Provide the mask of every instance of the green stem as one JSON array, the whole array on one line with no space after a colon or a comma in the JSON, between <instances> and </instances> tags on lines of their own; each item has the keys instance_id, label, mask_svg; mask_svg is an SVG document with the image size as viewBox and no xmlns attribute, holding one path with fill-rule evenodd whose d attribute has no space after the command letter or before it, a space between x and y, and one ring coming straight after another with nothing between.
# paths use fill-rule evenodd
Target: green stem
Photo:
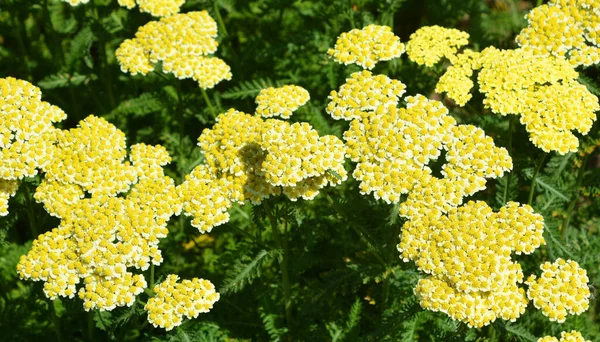
<instances>
[{"instance_id":1,"label":"green stem","mask_svg":"<svg viewBox=\"0 0 600 342\"><path fill-rule=\"evenodd\" d=\"M24 184L25 199L27 208L27 213L29 221L29 224L32 235L32 239L36 239L39 234L39 232L36 218L33 209L33 203L31 194L29 190L28 184Z\"/></svg>"},{"instance_id":2,"label":"green stem","mask_svg":"<svg viewBox=\"0 0 600 342\"><path fill-rule=\"evenodd\" d=\"M536 7L538 7L542 5L543 4L543 0L537 0L536 5Z\"/></svg>"},{"instance_id":3,"label":"green stem","mask_svg":"<svg viewBox=\"0 0 600 342\"><path fill-rule=\"evenodd\" d=\"M510 155L514 154L513 153L513 131L514 129L516 116L510 116L509 120L508 135L507 149ZM509 186L511 179L512 175L511 173L507 173L506 178L507 176L507 186L504 187L503 198L502 196L503 201L503 205L507 203L509 191Z\"/></svg>"},{"instance_id":4,"label":"green stem","mask_svg":"<svg viewBox=\"0 0 600 342\"><path fill-rule=\"evenodd\" d=\"M353 224L353 220L347 220L349 223L349 225L367 246L372 253L379 262L387 269L388 267L387 263L372 243L366 238L367 234L360 226ZM340 218L345 219L344 214L337 202L334 201L329 194L326 194L327 200L330 202Z\"/></svg>"},{"instance_id":5,"label":"green stem","mask_svg":"<svg viewBox=\"0 0 600 342\"><path fill-rule=\"evenodd\" d=\"M94 313L94 311L93 310L89 310L86 315L87 327L87 332L88 340L93 342L94 319L93 321Z\"/></svg>"},{"instance_id":6,"label":"green stem","mask_svg":"<svg viewBox=\"0 0 600 342\"><path fill-rule=\"evenodd\" d=\"M586 166L589 155L586 155L583 159L580 167L578 171L575 188L575 192L573 194L571 201L567 210L567 214L564 220L562 225L561 236L564 239L569 226L569 224L573 214L575 206L579 198L580 188L582 184Z\"/></svg>"},{"instance_id":7,"label":"green stem","mask_svg":"<svg viewBox=\"0 0 600 342\"><path fill-rule=\"evenodd\" d=\"M111 109L116 107L116 101L115 96L113 92L111 79L110 74L107 69L108 69L108 63L105 44L100 42L98 45L98 51L100 59L100 66L98 74L103 83L106 90L110 106ZM99 16L97 8L95 4L95 0L91 0L90 5L93 19L97 27L100 28L102 27Z\"/></svg>"},{"instance_id":8,"label":"green stem","mask_svg":"<svg viewBox=\"0 0 600 342\"><path fill-rule=\"evenodd\" d=\"M217 116L211 101L207 93L204 88L201 88L204 99L210 111L213 118L214 120Z\"/></svg>"},{"instance_id":9,"label":"green stem","mask_svg":"<svg viewBox=\"0 0 600 342\"><path fill-rule=\"evenodd\" d=\"M177 117L179 126L179 157L178 161L179 165L179 183L181 184L185 181L186 170L184 160L184 151L185 118L183 107L184 104L180 81L175 79L175 85L177 93L177 97L176 112ZM181 232L184 232L185 226L185 219L183 214L180 214L179 219L179 227Z\"/></svg>"},{"instance_id":10,"label":"green stem","mask_svg":"<svg viewBox=\"0 0 600 342\"><path fill-rule=\"evenodd\" d=\"M292 321L291 294L291 289L288 270L289 251L287 243L287 238L286 234L287 226L285 220L283 223L283 235L281 232L277 220L274 215L273 212L267 202L265 200L264 204L266 208L268 218L270 222L276 244L283 250L283 256L280 262L280 266L282 277L282 283L284 298L284 302L286 319L288 330L291 326Z\"/></svg>"},{"instance_id":11,"label":"green stem","mask_svg":"<svg viewBox=\"0 0 600 342\"><path fill-rule=\"evenodd\" d=\"M60 323L60 319L56 313L53 300L49 300L50 314L52 319L54 331L56 336L57 341L60 342L62 341Z\"/></svg>"},{"instance_id":12,"label":"green stem","mask_svg":"<svg viewBox=\"0 0 600 342\"><path fill-rule=\"evenodd\" d=\"M155 265L152 263L150 267L150 279L149 288L153 290L154 289L155 279Z\"/></svg>"},{"instance_id":13,"label":"green stem","mask_svg":"<svg viewBox=\"0 0 600 342\"><path fill-rule=\"evenodd\" d=\"M59 62L59 65L63 65L65 62L65 56L62 48L61 41L57 36L56 31L55 31L49 14L48 5L48 0L44 0L43 7L43 17L47 24L48 33L50 37L52 49L50 50L54 50L53 54L53 58Z\"/></svg>"},{"instance_id":14,"label":"green stem","mask_svg":"<svg viewBox=\"0 0 600 342\"><path fill-rule=\"evenodd\" d=\"M26 71L26 76L27 80L31 81L31 71L29 67L29 58L26 47L25 43L26 39L23 39L23 34L26 34L25 29L24 31L23 24L18 15L14 15L16 16L12 16L13 20L13 25L16 29L14 33L18 44L20 53L21 53L22 63L25 67Z\"/></svg>"},{"instance_id":15,"label":"green stem","mask_svg":"<svg viewBox=\"0 0 600 342\"><path fill-rule=\"evenodd\" d=\"M228 33L224 22L219 10L218 5L216 0L214 2L214 10L216 14L217 20L218 23L224 36L228 36Z\"/></svg>"},{"instance_id":16,"label":"green stem","mask_svg":"<svg viewBox=\"0 0 600 342\"><path fill-rule=\"evenodd\" d=\"M536 179L544 163L545 159L547 155L546 153L543 153L539 160L538 160L536 169L534 173L531 181L531 185L528 200L528 205L532 205L534 193L535 193L535 189Z\"/></svg>"}]
</instances>

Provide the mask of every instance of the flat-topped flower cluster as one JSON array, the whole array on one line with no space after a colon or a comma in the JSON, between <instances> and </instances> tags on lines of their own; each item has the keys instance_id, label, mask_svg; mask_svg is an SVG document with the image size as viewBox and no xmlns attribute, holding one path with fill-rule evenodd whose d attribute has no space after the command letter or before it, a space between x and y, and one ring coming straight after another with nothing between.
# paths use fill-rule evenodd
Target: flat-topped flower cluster
<instances>
[{"instance_id":1,"label":"flat-topped flower cluster","mask_svg":"<svg viewBox=\"0 0 600 342\"><path fill-rule=\"evenodd\" d=\"M163 167L172 161L166 149L159 145L134 144L128 151L124 133L104 119L91 115L79 122L77 127L66 130L56 129L52 124L67 117L60 109L40 100L41 94L38 88L26 82L8 78L0 80L4 134L2 150L6 157L3 167L4 175L13 187L5 190L13 195L20 179L41 173L43 177L34 194L35 200L41 203L49 214L60 219L59 226L37 237L30 251L21 257L16 270L21 278L44 282L44 292L49 299L62 297L82 299L85 310L111 310L123 306L131 306L148 284L142 272L164 261L158 243L168 235L167 224L171 217L182 213L194 217L192 224L205 232L229 219L227 212L233 204L248 201L256 204L268 197L282 193L292 200L314 198L323 186L339 184L348 177L344 167L345 147L342 141L334 136L321 136L308 123L291 123L277 119L263 119L260 114L250 115L232 109L218 116L216 125L202 133L198 143L204 151L206 162L195 168L182 184L176 186L174 180L165 174ZM209 281L195 278L176 283L179 277L172 275L153 289L156 293L146 306L150 323L169 330L180 324L184 316L190 318L209 311L220 296ZM287 86L266 91L256 100L264 116L278 115L287 116L308 100L308 91L298 86ZM281 104L289 100L290 96L297 97L297 103L282 110Z\"/></svg>"},{"instance_id":2,"label":"flat-topped flower cluster","mask_svg":"<svg viewBox=\"0 0 600 342\"><path fill-rule=\"evenodd\" d=\"M320 189L328 185L338 185L348 177L344 168L345 146L341 140L334 136L319 136L318 132L307 123L292 123L277 119L263 119L260 115L268 117L276 113L282 113L280 103L289 98L289 90L305 95L306 90L297 86L268 89L257 96L258 107L255 116L232 109L218 116L216 124L210 129L204 130L198 139L198 144L204 153L206 163L195 168L179 188L180 194L184 202L184 213L194 217L191 224L203 232L210 231L213 227L229 221L228 211L234 203L241 203L247 201L258 204L268 197L282 193L293 201L302 198L307 200L312 199L318 194ZM273 96L267 101L265 97L267 91ZM293 108L287 107L286 111L291 112Z\"/></svg>"},{"instance_id":3,"label":"flat-topped flower cluster","mask_svg":"<svg viewBox=\"0 0 600 342\"><path fill-rule=\"evenodd\" d=\"M124 40L116 51L116 57L120 64L122 72L145 75L154 70L155 64L162 61L162 72L172 74L179 79L191 78L197 82L201 88L206 89L212 88L223 80L228 80L232 77L230 67L220 58L207 56L217 51L218 43L215 39L217 35L217 24L210 16L207 11L198 11L182 14L176 14L156 21L152 21L140 27L136 33L135 38Z\"/></svg>"},{"instance_id":4,"label":"flat-topped flower cluster","mask_svg":"<svg viewBox=\"0 0 600 342\"><path fill-rule=\"evenodd\" d=\"M498 178L512 169L512 161L506 149L499 147L481 129L471 125L458 124L441 102L417 95L404 98L405 107L399 107L406 87L401 82L365 70L351 75L338 91L332 91L326 111L334 118L351 121L349 129L344 133L348 157L357 164L352 174L360 183L360 192L391 203L399 202L406 194L406 200L400 204L399 214L409 220L404 224L398 249L404 261L414 261L418 269L429 275L418 282L415 292L424 308L442 312L473 327L484 327L498 318L514 321L524 313L530 298L553 320L558 309L575 315L584 311L589 300L588 282L574 261L568 261L569 271L560 273L561 280L537 283L534 275L525 283L530 286L528 291L521 287L524 277L520 264L511 259L511 254L530 254L545 243L543 217L528 206L510 201L496 213L483 201L473 201L463 204L464 198L486 188L486 178ZM598 100L576 81L577 74L565 60L533 57L523 50L500 50L489 48L480 53L469 50L459 53L458 49L468 43L468 34L435 26L418 29L407 44L409 59L430 66L446 57L452 64L438 84L438 91L448 91L455 100L463 105L470 99L473 70L479 70L480 89L486 96L485 105L500 114L520 114L536 145L566 153L577 147L577 139L570 140L572 128L585 133L591 128ZM444 150L446 163L441 166L441 178L434 176L429 164L442 156ZM356 36L352 42L362 47L372 45L377 35L369 37ZM569 95L575 102L560 107L552 100ZM564 138L551 141L544 136L549 131ZM373 55L356 47L353 54ZM334 57L336 61L346 64L350 61ZM570 290L563 284L579 284ZM554 301L553 311L544 308ZM540 94L559 93L545 98ZM558 107L568 112L561 112L559 121ZM353 62L364 67L355 57ZM518 59L527 63L517 64Z\"/></svg>"},{"instance_id":5,"label":"flat-topped flower cluster","mask_svg":"<svg viewBox=\"0 0 600 342\"><path fill-rule=\"evenodd\" d=\"M147 13L155 17L165 17L170 16L179 12L181 7L185 2L185 0L118 0L119 5L128 9L132 9L138 5L140 11ZM68 3L72 6L77 6L81 4L86 4L91 0L61 0Z\"/></svg>"},{"instance_id":6,"label":"flat-topped flower cluster","mask_svg":"<svg viewBox=\"0 0 600 342\"><path fill-rule=\"evenodd\" d=\"M474 86L472 78L474 71L480 70L477 77L479 90L484 96L483 105L494 113L502 115L519 115L521 122L529 133L531 142L546 152L553 151L563 154L576 151L579 145L578 139L571 131L575 130L583 134L588 134L596 118L595 114L600 108L597 97L578 81L579 76L569 61L560 56L549 54L537 54L534 50L525 48L510 50L500 50L494 47L490 47L478 52L467 49L460 53L456 51L457 42L451 40L429 39L426 34L431 30L425 26L411 36L411 42L416 39L420 55L441 56L440 51L448 51L443 55L451 64L440 78L435 90L439 92L444 92L460 106L464 106L472 97L471 92ZM438 33L437 37L452 37L458 34L452 29L437 28ZM408 56L419 65L432 65L419 58ZM439 62L441 58L436 58L434 62Z\"/></svg>"}]
</instances>

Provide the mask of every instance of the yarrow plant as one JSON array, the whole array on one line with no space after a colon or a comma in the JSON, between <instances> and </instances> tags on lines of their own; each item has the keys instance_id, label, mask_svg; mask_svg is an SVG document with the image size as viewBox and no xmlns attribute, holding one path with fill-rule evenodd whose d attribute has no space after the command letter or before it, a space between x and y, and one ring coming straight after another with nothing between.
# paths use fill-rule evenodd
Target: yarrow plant
<instances>
[{"instance_id":1,"label":"yarrow plant","mask_svg":"<svg viewBox=\"0 0 600 342\"><path fill-rule=\"evenodd\" d=\"M153 21L139 28L135 38L125 40L116 51L116 57L121 66L121 70L126 73L145 75L154 70L156 63L161 62L163 72L172 74L179 79L191 78L197 82L201 88L206 89L212 88L221 81L231 79L230 67L220 58L206 56L214 53L218 47L217 36L217 24L206 11L180 13L157 21Z\"/></svg>"},{"instance_id":2,"label":"yarrow plant","mask_svg":"<svg viewBox=\"0 0 600 342\"><path fill-rule=\"evenodd\" d=\"M538 55L551 55L567 59L574 66L582 65L587 66L600 63L600 38L598 34L598 25L600 25L600 13L597 3L593 0L553 0L545 4L535 8L526 15L528 25L516 38L516 42L526 50Z\"/></svg>"},{"instance_id":3,"label":"yarrow plant","mask_svg":"<svg viewBox=\"0 0 600 342\"><path fill-rule=\"evenodd\" d=\"M594 251L599 248L600 178L598 172L600 88L597 81L599 6L592 0L552 0L529 11L531 2L444 2L441 7L413 1L299 1L71 0L33 1L30 7L10 0L0 20L3 62L8 77L0 79L0 222L0 329L5 340L144 340L411 341L482 340L575 341L600 340L596 314L600 308L594 294L600 275Z\"/></svg>"}]
</instances>

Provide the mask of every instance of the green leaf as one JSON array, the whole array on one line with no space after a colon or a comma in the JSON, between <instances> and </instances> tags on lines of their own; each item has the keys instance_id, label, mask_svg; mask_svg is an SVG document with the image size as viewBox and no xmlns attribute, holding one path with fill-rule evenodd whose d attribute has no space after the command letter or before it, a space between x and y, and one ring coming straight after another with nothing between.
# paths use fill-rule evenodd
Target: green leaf
<instances>
[{"instance_id":1,"label":"green leaf","mask_svg":"<svg viewBox=\"0 0 600 342\"><path fill-rule=\"evenodd\" d=\"M592 79L585 76L580 75L578 79L579 82L587 87L588 90L593 94L597 96L600 96L600 85L599 85L594 81Z\"/></svg>"},{"instance_id":2,"label":"green leaf","mask_svg":"<svg viewBox=\"0 0 600 342\"><path fill-rule=\"evenodd\" d=\"M498 179L497 178L496 189L496 201L499 206L504 206L508 202L517 198L518 192L518 179L516 175L509 173Z\"/></svg>"},{"instance_id":3,"label":"green leaf","mask_svg":"<svg viewBox=\"0 0 600 342\"><path fill-rule=\"evenodd\" d=\"M499 330L508 332L516 337L521 341L537 342L538 339L523 327L513 323L509 322L505 324L499 321L494 322L494 327L499 328Z\"/></svg>"},{"instance_id":4,"label":"green leaf","mask_svg":"<svg viewBox=\"0 0 600 342\"><path fill-rule=\"evenodd\" d=\"M106 311L96 310L93 315L93 318L95 322L95 326L99 329L103 331L107 331L108 327L113 324L112 323L112 314L110 311Z\"/></svg>"},{"instance_id":5,"label":"green leaf","mask_svg":"<svg viewBox=\"0 0 600 342\"><path fill-rule=\"evenodd\" d=\"M79 61L83 60L86 55L89 55L89 51L92 44L96 39L95 35L90 26L86 26L75 35L71 41L69 50L65 57L66 63L68 68L70 69Z\"/></svg>"},{"instance_id":6,"label":"green leaf","mask_svg":"<svg viewBox=\"0 0 600 342\"><path fill-rule=\"evenodd\" d=\"M538 175L538 177L536 177L535 181L537 185L553 194L559 198L565 201L569 201L570 200L569 196L565 195L561 190L555 186L548 177Z\"/></svg>"},{"instance_id":7,"label":"green leaf","mask_svg":"<svg viewBox=\"0 0 600 342\"><path fill-rule=\"evenodd\" d=\"M71 74L65 73L58 73L47 77L38 82L38 86L44 89L51 89L67 87L70 85L76 86L90 81L96 79L95 75L83 75L76 73Z\"/></svg>"},{"instance_id":8,"label":"green leaf","mask_svg":"<svg viewBox=\"0 0 600 342\"><path fill-rule=\"evenodd\" d=\"M247 258L240 258L235 264L233 268L226 273L223 286L222 286L221 291L223 294L239 292L246 286L261 276L262 269L274 259L282 256L282 249L275 249L269 251L261 250L251 261L247 262Z\"/></svg>"},{"instance_id":9,"label":"green leaf","mask_svg":"<svg viewBox=\"0 0 600 342\"><path fill-rule=\"evenodd\" d=\"M142 117L146 116L151 113L161 110L163 106L162 102L156 94L150 93L144 93L137 97L121 102L118 107L113 110L109 115L109 117L112 117L120 115L131 115L135 117Z\"/></svg>"},{"instance_id":10,"label":"green leaf","mask_svg":"<svg viewBox=\"0 0 600 342\"><path fill-rule=\"evenodd\" d=\"M229 90L222 93L222 97L226 99L242 99L254 97L258 95L261 90L269 87L276 86L275 82L267 78L262 78L249 81L243 81L237 86L235 86Z\"/></svg>"}]
</instances>

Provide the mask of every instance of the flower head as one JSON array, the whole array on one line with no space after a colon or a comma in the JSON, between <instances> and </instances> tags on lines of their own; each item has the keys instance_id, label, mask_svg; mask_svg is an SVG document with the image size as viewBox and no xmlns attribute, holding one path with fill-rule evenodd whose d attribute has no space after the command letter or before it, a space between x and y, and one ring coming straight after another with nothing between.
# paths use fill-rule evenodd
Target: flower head
<instances>
[{"instance_id":1,"label":"flower head","mask_svg":"<svg viewBox=\"0 0 600 342\"><path fill-rule=\"evenodd\" d=\"M437 26L426 26L420 28L410 36L410 40L406 45L406 49L409 59L418 64L430 67L437 63L443 58L452 59L457 53L459 48L468 44L469 34L465 32L455 29L450 29L435 25Z\"/></svg>"},{"instance_id":2,"label":"flower head","mask_svg":"<svg viewBox=\"0 0 600 342\"><path fill-rule=\"evenodd\" d=\"M284 119L289 119L294 111L308 102L310 98L310 96L307 90L299 86L293 85L285 85L285 86L278 88L269 87L261 90L259 94L256 98L257 107L256 112L259 115L266 118L277 116L279 116Z\"/></svg>"},{"instance_id":3,"label":"flower head","mask_svg":"<svg viewBox=\"0 0 600 342\"><path fill-rule=\"evenodd\" d=\"M579 266L577 262L570 260L564 260L560 258L553 263L547 262L540 266L542 273L538 279L535 275L531 275L526 282L529 287L527 294L528 298L532 300L535 307L541 310L544 315L548 316L551 321L564 322L567 314L579 315L588 309L591 294L588 285L589 279L586 271Z\"/></svg>"},{"instance_id":4,"label":"flower head","mask_svg":"<svg viewBox=\"0 0 600 342\"><path fill-rule=\"evenodd\" d=\"M385 108L391 105L396 106L405 92L406 86L401 82L397 80L391 79L384 75L373 75L370 71L365 70L352 74L340 88L339 91L332 90L328 97L331 101L327 104L326 111L335 119L343 119L348 121L374 115L377 108Z\"/></svg>"},{"instance_id":5,"label":"flower head","mask_svg":"<svg viewBox=\"0 0 600 342\"><path fill-rule=\"evenodd\" d=\"M590 65L600 63L600 35L598 35L598 27L600 23L600 14L597 3L593 0L553 0L530 11L526 16L529 25L521 31L516 40L521 47L538 55L550 55L568 59L569 63L575 66L582 65Z\"/></svg>"},{"instance_id":6,"label":"flower head","mask_svg":"<svg viewBox=\"0 0 600 342\"><path fill-rule=\"evenodd\" d=\"M489 324L499 318L506 320L514 321L524 313L528 303L524 290L513 283L508 283L494 292L461 292L442 279L434 277L428 277L419 280L414 292L419 299L421 306L426 309L445 313L454 320L462 321L472 328L480 328Z\"/></svg>"},{"instance_id":7,"label":"flower head","mask_svg":"<svg viewBox=\"0 0 600 342\"><path fill-rule=\"evenodd\" d=\"M215 302L219 300L220 296L215 290L214 286L209 280L194 278L191 280L184 280L178 283L179 276L171 274L161 283L155 286L153 290L155 294L152 298L150 298L144 308L148 311L148 320L153 326L163 328L168 331L181 324L184 316L187 318L196 318L201 313L209 312Z\"/></svg>"},{"instance_id":8,"label":"flower head","mask_svg":"<svg viewBox=\"0 0 600 342\"><path fill-rule=\"evenodd\" d=\"M356 64L365 69L372 69L377 62L390 60L398 57L405 51L404 44L401 43L399 38L395 36L390 27L386 26L372 25L367 26L362 29L354 29L348 32L342 33L338 38L333 49L328 50L329 56L339 63L347 65L350 64Z\"/></svg>"},{"instance_id":9,"label":"flower head","mask_svg":"<svg viewBox=\"0 0 600 342\"><path fill-rule=\"evenodd\" d=\"M474 69L481 69L478 77L479 89L485 96L484 105L495 113L503 115L513 114L520 115L521 121L530 134L530 140L537 146L545 151L556 151L561 154L577 150L579 143L578 139L571 131L576 130L583 134L587 134L596 118L595 112L600 109L597 97L577 81L578 74L566 60L551 56L537 56L523 49L509 50L500 50L490 47L478 54L470 52L464 56L459 55L455 60L456 64L449 68L436 87L436 91L448 91L450 96L461 106L470 98L471 77ZM458 83L456 88L452 82Z\"/></svg>"},{"instance_id":10,"label":"flower head","mask_svg":"<svg viewBox=\"0 0 600 342\"><path fill-rule=\"evenodd\" d=\"M538 342L592 342L588 340L587 340L583 337L581 333L574 330L570 331L572 332L561 332L561 336L560 340L554 337L550 336L543 337L538 339Z\"/></svg>"},{"instance_id":11,"label":"flower head","mask_svg":"<svg viewBox=\"0 0 600 342\"><path fill-rule=\"evenodd\" d=\"M224 79L231 79L231 74L229 66L219 58L206 56L215 52L219 43L214 39L217 35L217 24L206 11L200 11L173 15L160 20L150 22L138 29L135 38L126 40L121 45L115 53L123 72L144 75L153 70L153 65L159 61L163 62L163 72L173 74L180 79L191 78L198 82L203 89L211 88Z\"/></svg>"},{"instance_id":12,"label":"flower head","mask_svg":"<svg viewBox=\"0 0 600 342\"><path fill-rule=\"evenodd\" d=\"M251 115L232 109L217 117L217 123L210 129L204 130L198 140L205 157L205 163L195 168L178 189L184 203L184 214L194 217L191 224L203 232L210 231L214 226L227 222L229 218L228 211L234 203L249 201L256 204L271 196L283 193L292 201L302 198L309 200L315 197L324 186L340 184L348 176L344 168L345 146L336 136L321 136L307 123L290 123L277 119L264 120L258 115Z\"/></svg>"},{"instance_id":13,"label":"flower head","mask_svg":"<svg viewBox=\"0 0 600 342\"><path fill-rule=\"evenodd\" d=\"M40 89L25 81L9 77L0 80L0 216L8 215L8 199L16 193L19 182L22 178L35 176L40 168L45 167L53 156L52 145L55 139L55 135L59 130L52 125L66 118L66 114L59 108L41 100L41 93Z\"/></svg>"}]
</instances>

